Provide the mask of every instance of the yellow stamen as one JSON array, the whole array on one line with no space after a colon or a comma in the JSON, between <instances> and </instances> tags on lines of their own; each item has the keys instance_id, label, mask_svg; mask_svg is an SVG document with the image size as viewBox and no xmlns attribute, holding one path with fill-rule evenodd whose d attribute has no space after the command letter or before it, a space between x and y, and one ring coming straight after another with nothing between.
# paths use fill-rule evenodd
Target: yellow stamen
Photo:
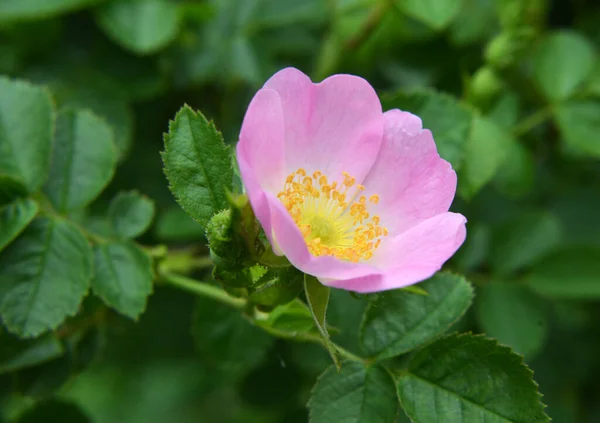
<instances>
[{"instance_id":1,"label":"yellow stamen","mask_svg":"<svg viewBox=\"0 0 600 423\"><path fill-rule=\"evenodd\" d=\"M389 233L385 227L380 226L380 216L370 216L367 210L367 199L363 194L356 200L359 193L365 190L364 186L356 183L356 179L346 172L342 173L343 179L338 189L337 180L329 184L326 176L318 170L309 175L302 167L287 177L282 191L278 193L277 197L287 209L299 228L311 253L316 256L329 255L353 262L370 259L381 243L381 238ZM371 204L377 204L380 196L374 193L368 200Z\"/></svg>"}]
</instances>

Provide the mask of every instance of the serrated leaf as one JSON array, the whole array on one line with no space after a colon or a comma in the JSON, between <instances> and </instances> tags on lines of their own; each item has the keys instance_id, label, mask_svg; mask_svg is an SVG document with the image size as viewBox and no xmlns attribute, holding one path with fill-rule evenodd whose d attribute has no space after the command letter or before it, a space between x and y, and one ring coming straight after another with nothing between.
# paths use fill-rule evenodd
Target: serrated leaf
<instances>
[{"instance_id":1,"label":"serrated leaf","mask_svg":"<svg viewBox=\"0 0 600 423\"><path fill-rule=\"evenodd\" d=\"M466 335L453 335L440 339L419 351L410 361L407 370L399 376L397 383L398 394L402 407L413 422L426 423L541 423L551 421L543 410L536 384L533 380L533 374L522 361L522 357L512 352L509 348L498 345L496 341L482 336Z\"/></svg>"},{"instance_id":2,"label":"serrated leaf","mask_svg":"<svg viewBox=\"0 0 600 423\"><path fill-rule=\"evenodd\" d=\"M177 114L175 120L170 123L169 134L165 136L165 150L163 154L166 175L170 183L170 187L181 207L204 227L213 215L229 206L225 190L232 190L233 172L228 150L223 141L222 135L215 128L200 112L196 113L189 106L184 106Z\"/></svg>"},{"instance_id":3,"label":"serrated leaf","mask_svg":"<svg viewBox=\"0 0 600 423\"><path fill-rule=\"evenodd\" d=\"M441 30L449 24L459 12L462 4L462 0L395 0L399 8L407 14L421 21L431 27L437 30Z\"/></svg>"},{"instance_id":4,"label":"serrated leaf","mask_svg":"<svg viewBox=\"0 0 600 423\"><path fill-rule=\"evenodd\" d=\"M19 418L18 423L37 423L41 422L50 423L91 423L91 420L76 404L57 399L53 399L34 405L36 406L27 411Z\"/></svg>"},{"instance_id":5,"label":"serrated leaf","mask_svg":"<svg viewBox=\"0 0 600 423\"><path fill-rule=\"evenodd\" d=\"M419 285L428 292L428 296L418 295L400 290L383 292L367 307L360 330L360 336L365 352L376 359L380 360L396 356L407 352L427 342L443 333L464 314L471 304L473 293L472 287L465 279L457 275L444 272L437 274Z\"/></svg>"},{"instance_id":6,"label":"serrated leaf","mask_svg":"<svg viewBox=\"0 0 600 423\"><path fill-rule=\"evenodd\" d=\"M600 100L575 100L564 102L555 106L553 110L555 118L562 136L567 146L571 147L591 157L600 158L600 139L597 137L600 132Z\"/></svg>"},{"instance_id":7,"label":"serrated leaf","mask_svg":"<svg viewBox=\"0 0 600 423\"><path fill-rule=\"evenodd\" d=\"M304 279L304 283L305 293L309 308L311 312L324 344L332 358L335 364L339 368L340 366L336 349L331 340L328 332L326 318L327 310L330 294L330 288L322 284L313 276L305 274Z\"/></svg>"},{"instance_id":8,"label":"serrated leaf","mask_svg":"<svg viewBox=\"0 0 600 423\"><path fill-rule=\"evenodd\" d=\"M493 178L505 159L509 150L510 144L516 142L511 136L509 132L504 130L488 119L479 116L475 116L472 123L471 130L465 149L464 163L462 169L459 179L458 191L461 196L465 198L471 198L486 184Z\"/></svg>"},{"instance_id":9,"label":"serrated leaf","mask_svg":"<svg viewBox=\"0 0 600 423\"><path fill-rule=\"evenodd\" d=\"M68 110L60 112L57 118L53 152L49 176L44 189L56 209L61 212L65 212L84 207L97 197L113 177L117 160L117 151L115 146L111 127L102 120L90 112L83 110Z\"/></svg>"},{"instance_id":10,"label":"serrated leaf","mask_svg":"<svg viewBox=\"0 0 600 423\"><path fill-rule=\"evenodd\" d=\"M395 423L398 407L393 380L386 370L376 365L369 366L356 362L346 362L339 371L335 366L331 366L321 375L312 391L308 406L310 411L309 423Z\"/></svg>"},{"instance_id":11,"label":"serrated leaf","mask_svg":"<svg viewBox=\"0 0 600 423\"><path fill-rule=\"evenodd\" d=\"M48 18L101 2L102 0L3 0L0 4L0 22L4 21L19 20L24 20Z\"/></svg>"},{"instance_id":12,"label":"serrated leaf","mask_svg":"<svg viewBox=\"0 0 600 423\"><path fill-rule=\"evenodd\" d=\"M46 89L20 81L11 80L0 76L0 139L0 173L6 174L24 182L30 192L35 192L39 189L46 179L50 163L53 123L53 109L49 93Z\"/></svg>"},{"instance_id":13,"label":"serrated leaf","mask_svg":"<svg viewBox=\"0 0 600 423\"><path fill-rule=\"evenodd\" d=\"M127 238L134 238L144 233L148 228L152 222L155 211L154 202L149 198L137 192L134 191L130 192L121 192L112 200L109 208L108 215L113 231L118 237Z\"/></svg>"},{"instance_id":14,"label":"serrated leaf","mask_svg":"<svg viewBox=\"0 0 600 423\"><path fill-rule=\"evenodd\" d=\"M92 274L92 250L84 236L70 223L61 219L43 218L35 219L19 238L0 254L0 314L5 325L9 330L23 337L34 337L48 330L56 328L68 316L75 314L89 287Z\"/></svg>"},{"instance_id":15,"label":"serrated leaf","mask_svg":"<svg viewBox=\"0 0 600 423\"><path fill-rule=\"evenodd\" d=\"M196 347L205 359L214 366L226 372L234 378L242 377L260 363L275 340L263 330L254 326L241 315L240 311L233 309L209 299L202 298L198 301L192 327L192 332Z\"/></svg>"},{"instance_id":16,"label":"serrated leaf","mask_svg":"<svg viewBox=\"0 0 600 423\"><path fill-rule=\"evenodd\" d=\"M97 21L106 34L123 47L135 53L142 54L150 54L158 51L167 46L177 35L179 24L179 11L176 4L167 0L112 0L98 9L96 15Z\"/></svg>"},{"instance_id":17,"label":"serrated leaf","mask_svg":"<svg viewBox=\"0 0 600 423\"><path fill-rule=\"evenodd\" d=\"M430 90L421 90L408 93L400 93L387 97L382 98L382 103L385 110L396 108L413 113L422 119L424 128L431 130L440 156L450 162L455 170L460 169L463 162L472 119L471 111L459 103L451 96Z\"/></svg>"},{"instance_id":18,"label":"serrated leaf","mask_svg":"<svg viewBox=\"0 0 600 423\"><path fill-rule=\"evenodd\" d=\"M29 199L18 199L13 202L3 206L0 206L0 252L19 235L33 219L37 213L39 208L36 201Z\"/></svg>"},{"instance_id":19,"label":"serrated leaf","mask_svg":"<svg viewBox=\"0 0 600 423\"><path fill-rule=\"evenodd\" d=\"M549 101L556 101L563 100L571 96L586 78L590 75L596 60L596 53L592 44L579 33L563 31L553 33L546 37L540 45L534 57L533 75L542 92Z\"/></svg>"},{"instance_id":20,"label":"serrated leaf","mask_svg":"<svg viewBox=\"0 0 600 423\"><path fill-rule=\"evenodd\" d=\"M524 355L530 360L541 349L545 340L548 330L546 311L543 302L523 284L498 281L492 281L479 288L475 309L481 329L488 335L511 347L517 352Z\"/></svg>"},{"instance_id":21,"label":"serrated leaf","mask_svg":"<svg viewBox=\"0 0 600 423\"><path fill-rule=\"evenodd\" d=\"M557 298L564 298L589 300L600 297L600 247L567 247L557 250L546 256L535 264L525 279L528 285L535 291L545 296Z\"/></svg>"},{"instance_id":22,"label":"serrated leaf","mask_svg":"<svg viewBox=\"0 0 600 423\"><path fill-rule=\"evenodd\" d=\"M521 269L531 264L549 252L558 245L561 239L561 230L560 223L556 217L546 212L531 211L522 213L514 218L504 222L496 227L493 232L492 245L490 256L490 264L494 271L500 274L507 274Z\"/></svg>"},{"instance_id":23,"label":"serrated leaf","mask_svg":"<svg viewBox=\"0 0 600 423\"><path fill-rule=\"evenodd\" d=\"M7 333L0 333L0 374L15 371L36 365L61 356L64 352L63 346L54 334L47 334L33 340L22 340L14 336Z\"/></svg>"},{"instance_id":24,"label":"serrated leaf","mask_svg":"<svg viewBox=\"0 0 600 423\"><path fill-rule=\"evenodd\" d=\"M151 259L143 251L132 242L113 243L101 244L94 247L95 262L95 272L92 282L92 286L94 293L103 299L105 303L125 315L136 320L146 308L147 298L152 292L152 282L153 276Z\"/></svg>"}]
</instances>

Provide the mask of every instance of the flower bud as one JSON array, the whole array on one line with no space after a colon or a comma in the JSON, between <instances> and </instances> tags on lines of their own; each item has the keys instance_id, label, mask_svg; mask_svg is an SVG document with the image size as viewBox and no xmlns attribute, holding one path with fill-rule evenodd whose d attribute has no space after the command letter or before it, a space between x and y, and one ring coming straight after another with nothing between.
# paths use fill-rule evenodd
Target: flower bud
<instances>
[{"instance_id":1,"label":"flower bud","mask_svg":"<svg viewBox=\"0 0 600 423\"><path fill-rule=\"evenodd\" d=\"M534 39L536 34L534 29L526 27L516 29L507 31L501 33L491 40L486 49L485 56L487 62L496 68L501 69L507 68L516 62Z\"/></svg>"},{"instance_id":2,"label":"flower bud","mask_svg":"<svg viewBox=\"0 0 600 423\"><path fill-rule=\"evenodd\" d=\"M496 73L491 67L481 67L473 76L469 88L469 94L472 101L478 104L484 103L494 98L501 90L503 85L501 80Z\"/></svg>"},{"instance_id":3,"label":"flower bud","mask_svg":"<svg viewBox=\"0 0 600 423\"><path fill-rule=\"evenodd\" d=\"M210 252L211 258L217 266L229 271L241 269L252 263L251 255L244 241L234 229L234 221L231 210L227 209L216 214L209 222L206 228L206 235L209 242Z\"/></svg>"}]
</instances>

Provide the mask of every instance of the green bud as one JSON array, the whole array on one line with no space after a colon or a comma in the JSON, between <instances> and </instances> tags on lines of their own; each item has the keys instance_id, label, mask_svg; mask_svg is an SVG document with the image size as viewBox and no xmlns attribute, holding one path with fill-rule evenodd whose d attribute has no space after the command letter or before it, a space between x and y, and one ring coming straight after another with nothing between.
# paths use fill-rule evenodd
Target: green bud
<instances>
[{"instance_id":1,"label":"green bud","mask_svg":"<svg viewBox=\"0 0 600 423\"><path fill-rule=\"evenodd\" d=\"M293 267L287 267L272 271L267 272L251 289L249 299L254 303L266 309L291 302L301 293L303 286L303 281L304 277L303 273Z\"/></svg>"},{"instance_id":2,"label":"green bud","mask_svg":"<svg viewBox=\"0 0 600 423\"><path fill-rule=\"evenodd\" d=\"M486 61L493 66L499 69L507 68L516 62L535 38L536 32L533 28L524 27L502 32L490 41L486 48L485 55Z\"/></svg>"},{"instance_id":3,"label":"green bud","mask_svg":"<svg viewBox=\"0 0 600 423\"><path fill-rule=\"evenodd\" d=\"M502 90L503 84L501 80L493 69L489 67L481 67L473 76L469 88L469 93L471 100L478 104L484 103L492 99Z\"/></svg>"},{"instance_id":4,"label":"green bud","mask_svg":"<svg viewBox=\"0 0 600 423\"><path fill-rule=\"evenodd\" d=\"M220 212L213 216L206 228L206 235L209 242L211 260L218 266L230 271L244 268L252 263L252 259L244 240L234 229L235 220L232 217L232 213L229 209Z\"/></svg>"}]
</instances>

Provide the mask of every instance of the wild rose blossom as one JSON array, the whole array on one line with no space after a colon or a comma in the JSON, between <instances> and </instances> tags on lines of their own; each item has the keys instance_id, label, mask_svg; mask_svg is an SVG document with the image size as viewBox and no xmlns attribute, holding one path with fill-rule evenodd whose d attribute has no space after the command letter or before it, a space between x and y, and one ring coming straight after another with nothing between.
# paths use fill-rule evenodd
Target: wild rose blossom
<instances>
[{"instance_id":1,"label":"wild rose blossom","mask_svg":"<svg viewBox=\"0 0 600 423\"><path fill-rule=\"evenodd\" d=\"M287 257L294 266L329 286L359 292L374 292L407 286L429 278L451 257L464 241L466 232L464 215L447 212L456 192L457 177L450 164L439 157L431 132L422 128L422 121L415 115L395 109L384 113L375 91L364 79L349 75L334 75L316 84L298 69L286 68L269 79L253 98L245 115L237 148L237 156L242 178L253 209L276 253Z\"/></svg>"}]
</instances>

